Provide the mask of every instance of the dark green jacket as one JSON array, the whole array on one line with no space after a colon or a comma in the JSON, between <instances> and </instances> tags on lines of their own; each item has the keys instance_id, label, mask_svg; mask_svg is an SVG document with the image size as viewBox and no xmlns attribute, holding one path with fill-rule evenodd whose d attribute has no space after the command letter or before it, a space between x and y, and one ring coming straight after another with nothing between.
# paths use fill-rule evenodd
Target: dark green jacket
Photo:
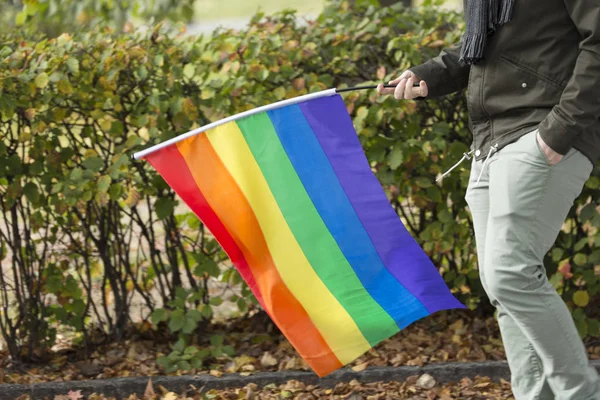
<instances>
[{"instance_id":1,"label":"dark green jacket","mask_svg":"<svg viewBox=\"0 0 600 400\"><path fill-rule=\"evenodd\" d=\"M459 64L460 44L445 50L438 57L411 69L419 78L425 80L429 89L428 98L439 97L468 87L469 126L472 130L477 159L485 158L491 146L498 144L499 149L538 127L543 140L554 150L563 155L574 146L595 164L600 158L600 0L516 0L512 21L501 27L489 40L483 61L471 67Z\"/></svg>"}]
</instances>

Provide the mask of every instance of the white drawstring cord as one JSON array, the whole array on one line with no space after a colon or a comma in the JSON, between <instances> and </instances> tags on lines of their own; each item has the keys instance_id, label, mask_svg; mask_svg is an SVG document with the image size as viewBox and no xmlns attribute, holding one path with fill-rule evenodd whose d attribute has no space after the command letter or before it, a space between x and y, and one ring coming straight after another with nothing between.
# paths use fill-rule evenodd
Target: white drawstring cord
<instances>
[{"instance_id":1,"label":"white drawstring cord","mask_svg":"<svg viewBox=\"0 0 600 400\"><path fill-rule=\"evenodd\" d=\"M437 183L439 181L449 174L465 160L470 160L471 156L474 152L474 150L471 150L471 151L467 153L463 153L463 156L460 161L459 161L437 179L436 180Z\"/></svg>"},{"instance_id":2,"label":"white drawstring cord","mask_svg":"<svg viewBox=\"0 0 600 400\"><path fill-rule=\"evenodd\" d=\"M486 167L488 161L493 152L494 152L497 150L498 146L498 144L494 144L496 145L491 146L487 156L486 157L483 164L478 178L475 186L478 186L481 178Z\"/></svg>"}]
</instances>

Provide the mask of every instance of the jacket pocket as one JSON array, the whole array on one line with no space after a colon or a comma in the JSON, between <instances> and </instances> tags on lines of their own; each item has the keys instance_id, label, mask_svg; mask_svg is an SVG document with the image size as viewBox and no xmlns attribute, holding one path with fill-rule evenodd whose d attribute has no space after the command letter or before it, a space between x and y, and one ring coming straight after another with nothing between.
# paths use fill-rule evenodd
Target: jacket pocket
<instances>
[{"instance_id":1,"label":"jacket pocket","mask_svg":"<svg viewBox=\"0 0 600 400\"><path fill-rule=\"evenodd\" d=\"M559 101L564 88L560 83L541 75L529 67L524 66L503 55L498 57L494 63L490 63L486 69L486 80L483 91L486 110L491 116L514 112L520 114L527 109L552 109Z\"/></svg>"}]
</instances>

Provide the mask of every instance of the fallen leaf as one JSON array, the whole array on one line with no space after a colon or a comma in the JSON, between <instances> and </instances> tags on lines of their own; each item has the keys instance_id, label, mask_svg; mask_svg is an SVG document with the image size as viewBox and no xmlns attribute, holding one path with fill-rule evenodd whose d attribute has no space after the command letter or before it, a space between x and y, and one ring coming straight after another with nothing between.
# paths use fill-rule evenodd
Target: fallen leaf
<instances>
[{"instance_id":1,"label":"fallen leaf","mask_svg":"<svg viewBox=\"0 0 600 400\"><path fill-rule=\"evenodd\" d=\"M416 382L416 386L422 388L427 389L431 389L435 386L436 382L434 378L430 375L428 374L424 374L418 378Z\"/></svg>"},{"instance_id":2,"label":"fallen leaf","mask_svg":"<svg viewBox=\"0 0 600 400\"><path fill-rule=\"evenodd\" d=\"M249 364L256 362L256 359L247 355L241 355L243 356L237 357L234 360L235 364L235 368L238 370L243 367Z\"/></svg>"},{"instance_id":3,"label":"fallen leaf","mask_svg":"<svg viewBox=\"0 0 600 400\"><path fill-rule=\"evenodd\" d=\"M223 372L216 370L211 370L210 373L211 376L217 377L221 377L223 374Z\"/></svg>"},{"instance_id":4,"label":"fallen leaf","mask_svg":"<svg viewBox=\"0 0 600 400\"><path fill-rule=\"evenodd\" d=\"M69 399L70 400L78 400L83 398L83 395L81 394L81 390L76 391L72 391L70 390L67 395L67 396Z\"/></svg>"},{"instance_id":5,"label":"fallen leaf","mask_svg":"<svg viewBox=\"0 0 600 400\"><path fill-rule=\"evenodd\" d=\"M310 393L302 392L304 393L301 393L295 397L295 400L315 400L315 397Z\"/></svg>"},{"instance_id":6,"label":"fallen leaf","mask_svg":"<svg viewBox=\"0 0 600 400\"><path fill-rule=\"evenodd\" d=\"M453 330L456 334L461 335L465 333L466 332L464 320L463 319L459 319L453 323L448 327Z\"/></svg>"},{"instance_id":7,"label":"fallen leaf","mask_svg":"<svg viewBox=\"0 0 600 400\"><path fill-rule=\"evenodd\" d=\"M365 362L363 363L362 363L352 367L351 369L355 372L360 372L365 370L369 364L369 362Z\"/></svg>"},{"instance_id":8,"label":"fallen leaf","mask_svg":"<svg viewBox=\"0 0 600 400\"><path fill-rule=\"evenodd\" d=\"M274 357L268 352L265 352L261 358L260 362L261 366L266 367L270 367L275 366L278 364L278 360Z\"/></svg>"},{"instance_id":9,"label":"fallen leaf","mask_svg":"<svg viewBox=\"0 0 600 400\"><path fill-rule=\"evenodd\" d=\"M176 393L172 392L168 392L162 399L163 400L177 400L178 396Z\"/></svg>"},{"instance_id":10,"label":"fallen leaf","mask_svg":"<svg viewBox=\"0 0 600 400\"><path fill-rule=\"evenodd\" d=\"M245 399L248 400L253 400L255 396L255 388L249 386L246 388L246 392Z\"/></svg>"},{"instance_id":11,"label":"fallen leaf","mask_svg":"<svg viewBox=\"0 0 600 400\"><path fill-rule=\"evenodd\" d=\"M152 380L151 377L148 381L144 394L144 398L147 399L153 399L156 395L152 384Z\"/></svg>"}]
</instances>

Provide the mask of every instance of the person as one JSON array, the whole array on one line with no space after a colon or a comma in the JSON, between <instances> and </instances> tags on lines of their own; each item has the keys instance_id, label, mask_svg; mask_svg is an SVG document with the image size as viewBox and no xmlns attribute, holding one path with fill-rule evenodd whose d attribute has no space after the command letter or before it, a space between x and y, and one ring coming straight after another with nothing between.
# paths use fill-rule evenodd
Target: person
<instances>
[{"instance_id":1,"label":"person","mask_svg":"<svg viewBox=\"0 0 600 400\"><path fill-rule=\"evenodd\" d=\"M579 195L600 156L600 0L514 0L468 1L465 5L466 30L459 43L441 52L438 57L404 71L398 78L390 82L395 88L377 87L380 94L394 94L395 99L437 98L466 88L470 130L473 134L472 151L463 158L473 157L466 199L473 218L481 281L486 293L497 310L498 321L511 373L512 389L516 399L600 399L600 380L595 369L590 366L586 351L568 309L547 278L542 260L553 244L574 201Z\"/></svg>"}]
</instances>

